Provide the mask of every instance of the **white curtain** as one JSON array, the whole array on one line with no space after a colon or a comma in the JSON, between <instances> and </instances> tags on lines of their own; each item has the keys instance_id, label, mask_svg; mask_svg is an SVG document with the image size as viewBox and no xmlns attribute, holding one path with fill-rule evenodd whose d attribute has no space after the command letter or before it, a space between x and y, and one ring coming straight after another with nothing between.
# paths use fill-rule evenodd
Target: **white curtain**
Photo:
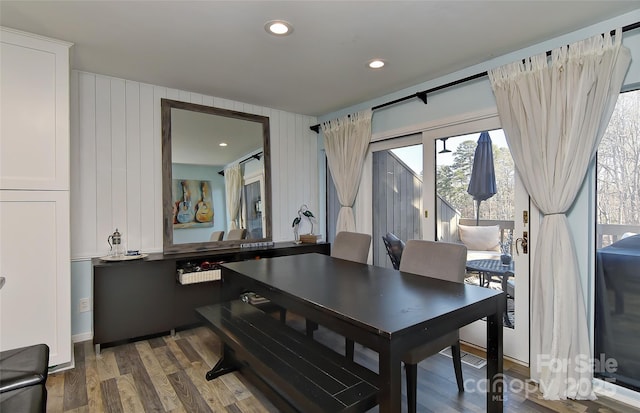
<instances>
[{"instance_id":1,"label":"white curtain","mask_svg":"<svg viewBox=\"0 0 640 413\"><path fill-rule=\"evenodd\" d=\"M230 229L235 229L239 227L239 214L242 189L242 172L239 164L235 164L225 169L224 173L226 200L227 211L228 213L228 218L230 222Z\"/></svg>"},{"instance_id":2,"label":"white curtain","mask_svg":"<svg viewBox=\"0 0 640 413\"><path fill-rule=\"evenodd\" d=\"M329 167L336 189L341 208L338 215L336 226L336 233L343 231L356 231L353 208L360 182L364 162L371 136L371 123L372 111L368 110L338 119L323 123L322 128L326 153Z\"/></svg>"},{"instance_id":3,"label":"white curtain","mask_svg":"<svg viewBox=\"0 0 640 413\"><path fill-rule=\"evenodd\" d=\"M516 167L532 200L544 215L541 225L531 279L532 321L531 354L537 358L537 369L532 368L531 377L538 380L545 399L595 399L592 387L592 366L586 363L594 357L590 347L586 308L580 280L576 251L565 214L572 205L613 111L630 59L630 51L621 45L621 30L617 29L614 40L608 33L553 50L550 59L544 54L500 67L488 73L497 102L498 111Z\"/></svg>"}]
</instances>

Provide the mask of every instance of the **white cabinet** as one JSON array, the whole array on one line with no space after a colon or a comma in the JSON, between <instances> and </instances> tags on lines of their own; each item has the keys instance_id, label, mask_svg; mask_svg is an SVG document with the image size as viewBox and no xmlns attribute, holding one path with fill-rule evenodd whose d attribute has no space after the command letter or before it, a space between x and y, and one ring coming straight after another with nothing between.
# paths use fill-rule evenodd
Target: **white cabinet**
<instances>
[{"instance_id":1,"label":"white cabinet","mask_svg":"<svg viewBox=\"0 0 640 413\"><path fill-rule=\"evenodd\" d=\"M10 30L3 28L0 34L1 47L0 72L1 76L0 95L0 189L69 190L69 50L70 44Z\"/></svg>"},{"instance_id":2,"label":"white cabinet","mask_svg":"<svg viewBox=\"0 0 640 413\"><path fill-rule=\"evenodd\" d=\"M49 366L70 363L72 358L70 285L69 128L69 43L2 28L0 32L0 100L0 276L5 277L6 283L0 292L0 350L46 342L50 348Z\"/></svg>"},{"instance_id":3,"label":"white cabinet","mask_svg":"<svg viewBox=\"0 0 640 413\"><path fill-rule=\"evenodd\" d=\"M39 343L47 343L50 348L50 366L71 362L70 299L69 218L69 194L65 191L13 191L1 190L0 195L0 272L7 280L0 293L0 348L4 350Z\"/></svg>"}]
</instances>

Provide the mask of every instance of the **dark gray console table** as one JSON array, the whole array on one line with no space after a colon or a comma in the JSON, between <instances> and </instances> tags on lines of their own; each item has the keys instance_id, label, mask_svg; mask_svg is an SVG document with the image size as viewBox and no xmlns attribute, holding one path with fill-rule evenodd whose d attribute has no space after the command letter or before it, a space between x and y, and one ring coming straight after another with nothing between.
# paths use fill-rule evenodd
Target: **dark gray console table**
<instances>
[{"instance_id":1,"label":"dark gray console table","mask_svg":"<svg viewBox=\"0 0 640 413\"><path fill-rule=\"evenodd\" d=\"M123 341L169 332L201 323L195 312L195 308L227 300L221 296L220 281L209 281L183 285L177 279L178 269L198 265L206 261L210 263L231 262L309 253L330 254L330 243L308 244L295 244L291 242L282 242L269 247L251 248L233 248L190 253L170 254L155 253L139 260L106 262L96 258L92 259L93 274L94 308L93 312L94 344L98 354L102 345L108 345Z\"/></svg>"}]
</instances>

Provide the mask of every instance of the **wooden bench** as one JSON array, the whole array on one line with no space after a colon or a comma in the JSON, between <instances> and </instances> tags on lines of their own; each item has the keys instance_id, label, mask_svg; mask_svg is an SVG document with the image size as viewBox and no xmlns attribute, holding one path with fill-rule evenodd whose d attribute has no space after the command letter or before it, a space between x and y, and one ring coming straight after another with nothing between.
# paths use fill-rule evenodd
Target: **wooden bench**
<instances>
[{"instance_id":1,"label":"wooden bench","mask_svg":"<svg viewBox=\"0 0 640 413\"><path fill-rule=\"evenodd\" d=\"M201 307L196 310L223 342L221 359L206 376L208 381L232 371L239 370L270 398L280 410L290 412L363 412L377 405L378 387L378 376L373 372L351 361L250 305L239 300Z\"/></svg>"}]
</instances>

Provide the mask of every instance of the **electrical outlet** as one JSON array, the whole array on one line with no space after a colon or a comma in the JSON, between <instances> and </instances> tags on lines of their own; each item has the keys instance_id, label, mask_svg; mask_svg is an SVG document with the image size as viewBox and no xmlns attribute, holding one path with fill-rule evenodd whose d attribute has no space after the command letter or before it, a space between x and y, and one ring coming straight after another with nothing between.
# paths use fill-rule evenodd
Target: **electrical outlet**
<instances>
[{"instance_id":1,"label":"electrical outlet","mask_svg":"<svg viewBox=\"0 0 640 413\"><path fill-rule=\"evenodd\" d=\"M91 310L90 301L90 299L88 298L81 298L79 304L79 312L87 312Z\"/></svg>"}]
</instances>

